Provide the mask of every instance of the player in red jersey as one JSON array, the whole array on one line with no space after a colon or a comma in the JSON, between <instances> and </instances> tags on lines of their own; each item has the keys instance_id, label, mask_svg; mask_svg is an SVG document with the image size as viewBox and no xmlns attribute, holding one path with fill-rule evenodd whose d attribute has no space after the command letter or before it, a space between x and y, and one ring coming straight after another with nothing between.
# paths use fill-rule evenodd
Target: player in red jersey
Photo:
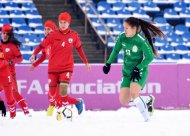
<instances>
[{"instance_id":1,"label":"player in red jersey","mask_svg":"<svg viewBox=\"0 0 190 136\"><path fill-rule=\"evenodd\" d=\"M49 58L50 49L51 49L49 45L48 47L47 47L43 49L42 50L42 55L36 60L34 60L35 56L33 54L30 59L30 60L32 63L32 65L31 65L29 70L32 71L33 71L35 67L36 67L41 63L47 58ZM60 92L59 89L59 85L58 83L56 92L55 97L55 99L52 99L51 94L50 96L50 92L48 92L48 99L50 103L50 107L53 107L49 109L47 113L48 116L52 116L53 112L52 112L54 108L56 103L55 103L56 101L55 100L59 98L57 97L60 96L59 93ZM46 36L52 32L57 30L57 26L56 25L53 21L49 20L47 20L44 25L44 32L45 36ZM36 48L35 52L36 56L41 50L41 48Z\"/></svg>"},{"instance_id":2,"label":"player in red jersey","mask_svg":"<svg viewBox=\"0 0 190 136\"><path fill-rule=\"evenodd\" d=\"M83 51L81 42L77 32L71 30L69 26L71 21L71 17L69 13L65 12L60 14L58 19L59 21L59 30L56 31L48 35L41 43L41 44L37 47L42 49L47 47L49 44L51 48L51 51L49 57L48 69L49 87L50 94L53 100L54 96L55 98L56 87L58 82L60 82L60 94L61 96L58 101L58 106L60 107L64 105L71 104L75 104L76 107L78 111L78 114L81 114L83 110L83 103L82 99L77 99L70 97L67 93L68 86L72 75L74 63L73 52L72 54L73 47L76 49L83 62L85 63L87 70L89 70L90 66ZM33 55L37 55L35 53L35 51Z\"/></svg>"},{"instance_id":3,"label":"player in red jersey","mask_svg":"<svg viewBox=\"0 0 190 136\"><path fill-rule=\"evenodd\" d=\"M19 47L21 44L14 36L13 32L13 28L8 24L4 24L1 31L2 33L2 39L0 43L0 45L2 48L5 60L7 60L9 64L9 68L11 73L12 78L13 94L14 98L23 111L25 115L29 115L29 112L28 107L24 99L18 91L17 83L16 78L15 64L21 62L23 59L21 53L19 49Z\"/></svg>"},{"instance_id":4,"label":"player in red jersey","mask_svg":"<svg viewBox=\"0 0 190 136\"><path fill-rule=\"evenodd\" d=\"M10 113L10 117L13 118L16 116L16 110L15 101L13 95L12 86L12 82L11 73L10 73L8 61L4 59L4 56L1 45L0 47L0 86L4 92L6 100ZM4 103L0 97L0 110L2 110L2 116L6 116L6 109Z\"/></svg>"}]
</instances>

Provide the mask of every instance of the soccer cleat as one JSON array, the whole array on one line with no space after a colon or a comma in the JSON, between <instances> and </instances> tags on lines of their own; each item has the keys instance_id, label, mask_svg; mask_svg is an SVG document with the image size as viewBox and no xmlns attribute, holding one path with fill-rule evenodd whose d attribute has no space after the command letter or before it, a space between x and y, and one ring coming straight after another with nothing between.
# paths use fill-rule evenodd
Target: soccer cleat
<instances>
[{"instance_id":1,"label":"soccer cleat","mask_svg":"<svg viewBox=\"0 0 190 136\"><path fill-rule=\"evenodd\" d=\"M49 106L47 110L47 116L52 116L53 114L53 112L55 108L55 106Z\"/></svg>"},{"instance_id":2,"label":"soccer cleat","mask_svg":"<svg viewBox=\"0 0 190 136\"><path fill-rule=\"evenodd\" d=\"M16 106L12 106L10 107L9 108L10 114L10 118L13 119L16 117Z\"/></svg>"},{"instance_id":3,"label":"soccer cleat","mask_svg":"<svg viewBox=\"0 0 190 136\"><path fill-rule=\"evenodd\" d=\"M83 110L83 102L84 104L83 99L79 99L79 102L75 104L76 107L78 111L79 116L82 112Z\"/></svg>"},{"instance_id":4,"label":"soccer cleat","mask_svg":"<svg viewBox=\"0 0 190 136\"><path fill-rule=\"evenodd\" d=\"M155 97L152 95L148 96L150 97L150 100L147 104L148 111L150 116L152 116L154 112L154 105Z\"/></svg>"},{"instance_id":5,"label":"soccer cleat","mask_svg":"<svg viewBox=\"0 0 190 136\"><path fill-rule=\"evenodd\" d=\"M59 108L57 112L56 118L58 121L62 120L62 112Z\"/></svg>"}]
</instances>

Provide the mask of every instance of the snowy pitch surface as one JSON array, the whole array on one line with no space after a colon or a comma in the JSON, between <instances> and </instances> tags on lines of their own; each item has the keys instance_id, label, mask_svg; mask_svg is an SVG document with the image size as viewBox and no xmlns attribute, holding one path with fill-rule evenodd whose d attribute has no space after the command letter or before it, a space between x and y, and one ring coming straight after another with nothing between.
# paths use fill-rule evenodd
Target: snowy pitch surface
<instances>
[{"instance_id":1,"label":"snowy pitch surface","mask_svg":"<svg viewBox=\"0 0 190 136\"><path fill-rule=\"evenodd\" d=\"M135 107L127 108L122 108L117 111L86 111L80 116L77 115L75 110L73 111L74 113L73 121L72 122L68 120L64 119L60 121L57 121L55 115L52 117L47 117L45 111L35 111L35 112L31 110L32 117L28 117L24 116L22 112L17 112L17 117L13 120L8 117L9 115L5 118L0 117L0 136L190 136L190 110L156 110L150 122L144 122L139 112Z\"/></svg>"}]
</instances>

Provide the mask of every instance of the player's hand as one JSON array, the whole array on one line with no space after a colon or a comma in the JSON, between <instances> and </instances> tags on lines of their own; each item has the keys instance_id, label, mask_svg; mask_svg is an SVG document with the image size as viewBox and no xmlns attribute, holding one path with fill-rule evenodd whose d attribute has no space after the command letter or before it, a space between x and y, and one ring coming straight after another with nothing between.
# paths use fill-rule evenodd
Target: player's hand
<instances>
[{"instance_id":1,"label":"player's hand","mask_svg":"<svg viewBox=\"0 0 190 136\"><path fill-rule=\"evenodd\" d=\"M110 70L111 66L111 64L106 63L103 67L103 72L106 74L108 74Z\"/></svg>"},{"instance_id":2,"label":"player's hand","mask_svg":"<svg viewBox=\"0 0 190 136\"><path fill-rule=\"evenodd\" d=\"M3 101L0 101L0 111L2 111L2 116L5 117L6 115L6 108Z\"/></svg>"},{"instance_id":3,"label":"player's hand","mask_svg":"<svg viewBox=\"0 0 190 136\"><path fill-rule=\"evenodd\" d=\"M87 71L90 71L91 67L89 63L87 63L86 65L85 63Z\"/></svg>"},{"instance_id":4,"label":"player's hand","mask_svg":"<svg viewBox=\"0 0 190 136\"><path fill-rule=\"evenodd\" d=\"M35 68L32 64L29 68L29 71L34 71Z\"/></svg>"},{"instance_id":5,"label":"player's hand","mask_svg":"<svg viewBox=\"0 0 190 136\"><path fill-rule=\"evenodd\" d=\"M140 73L140 71L136 66L133 71L131 76L130 81L133 81L133 83L136 79L138 82L141 78Z\"/></svg>"},{"instance_id":6,"label":"player's hand","mask_svg":"<svg viewBox=\"0 0 190 136\"><path fill-rule=\"evenodd\" d=\"M34 63L35 59L35 55L32 54L32 55L29 59L31 63Z\"/></svg>"}]
</instances>

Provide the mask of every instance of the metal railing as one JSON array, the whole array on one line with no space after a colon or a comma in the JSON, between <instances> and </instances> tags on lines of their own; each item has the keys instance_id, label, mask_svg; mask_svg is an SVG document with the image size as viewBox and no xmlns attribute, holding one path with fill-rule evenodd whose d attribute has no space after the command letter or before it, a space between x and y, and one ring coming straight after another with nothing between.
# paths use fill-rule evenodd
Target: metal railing
<instances>
[{"instance_id":1,"label":"metal railing","mask_svg":"<svg viewBox=\"0 0 190 136\"><path fill-rule=\"evenodd\" d=\"M104 60L106 63L107 59L107 55L108 55L107 51L108 41L108 36L109 38L110 36L115 43L115 39L111 31L107 25L105 23L97 12L95 8L90 4L90 0L86 0L84 10L83 9L79 2L76 0L75 0L77 4L83 13L84 13L85 17L85 34L87 34L88 30L88 22L89 22L93 29L96 33L105 46L104 53ZM87 15L87 7L89 7L94 13L97 19L98 18L100 20L101 26L103 26L105 29L105 37L103 37L99 34L98 33L98 32L94 26L92 24L90 19Z\"/></svg>"}]
</instances>

